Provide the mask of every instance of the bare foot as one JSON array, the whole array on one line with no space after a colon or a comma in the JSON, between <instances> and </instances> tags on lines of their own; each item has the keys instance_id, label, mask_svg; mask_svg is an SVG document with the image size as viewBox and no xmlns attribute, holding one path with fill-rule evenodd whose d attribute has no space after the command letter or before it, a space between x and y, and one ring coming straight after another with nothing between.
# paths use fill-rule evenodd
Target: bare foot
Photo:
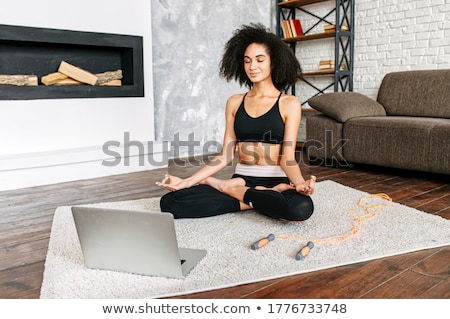
<instances>
[{"instance_id":1,"label":"bare foot","mask_svg":"<svg viewBox=\"0 0 450 319\"><path fill-rule=\"evenodd\" d=\"M273 186L275 187L270 188L262 186L256 186L255 189L262 190L273 190L279 192L283 192L287 190L294 189L295 189L292 185L284 183L280 183L280 184Z\"/></svg>"},{"instance_id":2,"label":"bare foot","mask_svg":"<svg viewBox=\"0 0 450 319\"><path fill-rule=\"evenodd\" d=\"M245 186L245 180L241 178L235 178L224 180L213 177L207 177L207 178L200 182L200 184L205 184L210 186L222 192L226 192L226 189L237 186Z\"/></svg>"}]
</instances>

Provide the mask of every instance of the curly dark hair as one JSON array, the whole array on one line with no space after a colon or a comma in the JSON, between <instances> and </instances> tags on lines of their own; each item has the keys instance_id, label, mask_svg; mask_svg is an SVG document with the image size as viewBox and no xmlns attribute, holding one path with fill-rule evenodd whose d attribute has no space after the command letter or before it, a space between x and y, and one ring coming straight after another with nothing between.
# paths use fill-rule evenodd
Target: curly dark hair
<instances>
[{"instance_id":1,"label":"curly dark hair","mask_svg":"<svg viewBox=\"0 0 450 319\"><path fill-rule=\"evenodd\" d=\"M298 80L302 78L302 72L300 64L295 55L288 45L277 36L267 30L264 25L257 23L256 24L244 25L239 29L235 30L232 38L226 43L224 51L223 57L220 63L220 75L228 81L234 80L238 81L241 86L244 85L251 89L252 83L248 77L244 69L244 53L247 47L254 42L266 46L271 59L272 73L272 80L276 88L282 91L295 84Z\"/></svg>"}]
</instances>

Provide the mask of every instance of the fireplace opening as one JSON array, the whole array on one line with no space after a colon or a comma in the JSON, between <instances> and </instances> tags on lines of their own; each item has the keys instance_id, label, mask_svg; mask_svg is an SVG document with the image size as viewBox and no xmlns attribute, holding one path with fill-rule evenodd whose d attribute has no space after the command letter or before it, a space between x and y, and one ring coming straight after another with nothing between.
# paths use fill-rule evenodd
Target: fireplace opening
<instances>
[{"instance_id":1,"label":"fireplace opening","mask_svg":"<svg viewBox=\"0 0 450 319\"><path fill-rule=\"evenodd\" d=\"M143 39L139 36L87 32L4 25L0 25L0 75L36 75L39 80L37 86L0 85L0 100L7 100L82 98L127 97L144 97L143 52ZM41 81L42 77L57 71L62 61L95 74L112 71L122 70L121 86L114 86L68 85L60 86L46 86Z\"/></svg>"}]
</instances>

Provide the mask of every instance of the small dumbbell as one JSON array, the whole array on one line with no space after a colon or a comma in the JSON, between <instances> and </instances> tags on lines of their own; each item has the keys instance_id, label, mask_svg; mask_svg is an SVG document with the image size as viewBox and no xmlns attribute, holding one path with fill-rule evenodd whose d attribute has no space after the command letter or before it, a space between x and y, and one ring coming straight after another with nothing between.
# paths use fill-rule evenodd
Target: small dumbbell
<instances>
[{"instance_id":1,"label":"small dumbbell","mask_svg":"<svg viewBox=\"0 0 450 319\"><path fill-rule=\"evenodd\" d=\"M306 246L305 246L296 254L295 259L298 260L302 260L306 257L310 250L314 247L314 243L310 241L309 241Z\"/></svg>"},{"instance_id":2,"label":"small dumbbell","mask_svg":"<svg viewBox=\"0 0 450 319\"><path fill-rule=\"evenodd\" d=\"M263 247L271 241L272 241L275 239L275 235L274 234L270 234L265 238L263 238L256 242L251 245L251 249L254 250L256 250Z\"/></svg>"}]
</instances>

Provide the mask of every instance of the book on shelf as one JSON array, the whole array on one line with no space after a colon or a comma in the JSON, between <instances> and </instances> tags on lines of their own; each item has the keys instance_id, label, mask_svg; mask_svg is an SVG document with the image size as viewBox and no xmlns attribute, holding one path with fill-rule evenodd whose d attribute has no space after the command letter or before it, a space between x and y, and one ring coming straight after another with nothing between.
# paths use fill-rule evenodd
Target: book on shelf
<instances>
[{"instance_id":1,"label":"book on shelf","mask_svg":"<svg viewBox=\"0 0 450 319\"><path fill-rule=\"evenodd\" d=\"M325 72L330 73L339 70L343 71L348 69L346 65L344 64L341 65L336 68L336 65L334 60L321 60L319 63L319 69L321 72Z\"/></svg>"},{"instance_id":2,"label":"book on shelf","mask_svg":"<svg viewBox=\"0 0 450 319\"><path fill-rule=\"evenodd\" d=\"M281 27L282 27L283 35L284 38L289 38L293 37L291 33L289 21L287 20L282 20Z\"/></svg>"},{"instance_id":3,"label":"book on shelf","mask_svg":"<svg viewBox=\"0 0 450 319\"><path fill-rule=\"evenodd\" d=\"M335 67L335 61L333 60L321 60L319 63L319 69L322 71L334 71Z\"/></svg>"},{"instance_id":4,"label":"book on shelf","mask_svg":"<svg viewBox=\"0 0 450 319\"><path fill-rule=\"evenodd\" d=\"M283 31L283 34L284 38L288 38L297 37L303 36L304 34L301 23L299 19L292 19L288 20L282 20L281 26Z\"/></svg>"},{"instance_id":5,"label":"book on shelf","mask_svg":"<svg viewBox=\"0 0 450 319\"><path fill-rule=\"evenodd\" d=\"M321 70L328 69L334 69L335 65L333 64L323 64L319 65L319 67Z\"/></svg>"},{"instance_id":6,"label":"book on shelf","mask_svg":"<svg viewBox=\"0 0 450 319\"><path fill-rule=\"evenodd\" d=\"M319 62L319 68L322 69L326 69L333 68L335 67L335 63L334 60L323 60Z\"/></svg>"},{"instance_id":7,"label":"book on shelf","mask_svg":"<svg viewBox=\"0 0 450 319\"><path fill-rule=\"evenodd\" d=\"M336 32L336 26L335 24L331 24L329 25L325 25L324 28L324 32ZM348 31L348 27L346 25L342 25L341 28L342 31Z\"/></svg>"},{"instance_id":8,"label":"book on shelf","mask_svg":"<svg viewBox=\"0 0 450 319\"><path fill-rule=\"evenodd\" d=\"M291 28L293 31L295 37L304 36L304 34L301 23L299 19L292 19L290 20Z\"/></svg>"}]
</instances>

